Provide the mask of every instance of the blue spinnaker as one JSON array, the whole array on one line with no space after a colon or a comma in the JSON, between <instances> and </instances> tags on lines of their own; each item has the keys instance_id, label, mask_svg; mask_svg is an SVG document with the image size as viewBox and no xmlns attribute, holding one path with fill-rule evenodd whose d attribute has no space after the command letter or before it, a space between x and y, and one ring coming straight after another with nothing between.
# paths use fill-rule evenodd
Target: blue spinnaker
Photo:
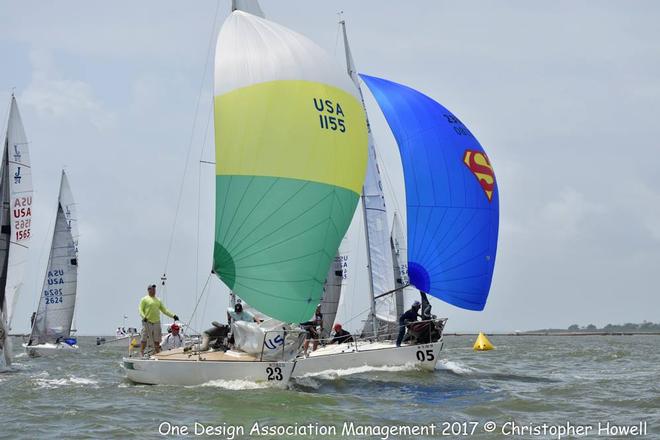
<instances>
[{"instance_id":1,"label":"blue spinnaker","mask_svg":"<svg viewBox=\"0 0 660 440\"><path fill-rule=\"evenodd\" d=\"M361 75L381 108L398 144L403 166L406 193L408 244L408 267L410 282L420 290L458 307L471 310L483 310L490 288L494 267L497 245L499 214L498 190L493 169L482 147L465 125L442 105L425 95L409 87L376 77Z\"/></svg>"}]
</instances>

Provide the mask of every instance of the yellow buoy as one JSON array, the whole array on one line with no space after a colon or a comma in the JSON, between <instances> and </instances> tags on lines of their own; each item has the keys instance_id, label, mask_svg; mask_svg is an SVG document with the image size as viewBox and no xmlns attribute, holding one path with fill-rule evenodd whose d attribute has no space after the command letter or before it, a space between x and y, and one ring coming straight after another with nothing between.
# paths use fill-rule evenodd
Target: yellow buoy
<instances>
[{"instance_id":1,"label":"yellow buoy","mask_svg":"<svg viewBox=\"0 0 660 440\"><path fill-rule=\"evenodd\" d=\"M485 351L494 349L494 347L488 339L483 332L480 332L474 344L473 349L476 351Z\"/></svg>"}]
</instances>

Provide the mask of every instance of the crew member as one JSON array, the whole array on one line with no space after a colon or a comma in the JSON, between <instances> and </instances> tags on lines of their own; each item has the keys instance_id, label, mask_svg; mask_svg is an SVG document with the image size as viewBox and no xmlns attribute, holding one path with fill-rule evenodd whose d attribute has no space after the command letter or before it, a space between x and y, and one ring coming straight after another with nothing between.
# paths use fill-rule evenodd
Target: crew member
<instances>
[{"instance_id":1,"label":"crew member","mask_svg":"<svg viewBox=\"0 0 660 440\"><path fill-rule=\"evenodd\" d=\"M419 317L418 313L421 307L421 303L419 301L415 301L410 309L405 312L400 316L399 321L399 331L396 343L396 347L400 347L405 335L406 329L408 323L417 321L418 317Z\"/></svg>"},{"instance_id":2,"label":"crew member","mask_svg":"<svg viewBox=\"0 0 660 440\"><path fill-rule=\"evenodd\" d=\"M143 325L140 355L144 357L144 351L149 340L153 341L155 354L160 352L161 331L160 316L161 312L167 316L172 318L178 322L179 317L167 309L160 299L156 297L156 285L153 284L148 287L148 295L144 296L140 302L139 307L139 311Z\"/></svg>"},{"instance_id":3,"label":"crew member","mask_svg":"<svg viewBox=\"0 0 660 440\"><path fill-rule=\"evenodd\" d=\"M180 327L175 322L168 328L168 333L161 342L161 346L162 350L169 350L182 347L184 345L184 341L183 337L180 332Z\"/></svg>"},{"instance_id":4,"label":"crew member","mask_svg":"<svg viewBox=\"0 0 660 440\"><path fill-rule=\"evenodd\" d=\"M334 336L332 340L331 340L330 344L339 344L353 342L354 340L351 334L347 331L343 329L341 324L337 323L333 326Z\"/></svg>"},{"instance_id":5,"label":"crew member","mask_svg":"<svg viewBox=\"0 0 660 440\"><path fill-rule=\"evenodd\" d=\"M230 324L233 322L239 321L254 322L258 322L254 315L250 312L243 309L243 303L237 302L232 309L230 306L227 310L228 320Z\"/></svg>"},{"instance_id":6,"label":"crew member","mask_svg":"<svg viewBox=\"0 0 660 440\"><path fill-rule=\"evenodd\" d=\"M319 335L321 334L323 323L323 316L321 312L321 304L318 304L315 310L315 313L313 319L309 321L300 324L302 328L306 331L306 338L303 345L303 350L306 355L309 347L309 343L312 342L312 351L314 351L318 348L319 340Z\"/></svg>"}]
</instances>

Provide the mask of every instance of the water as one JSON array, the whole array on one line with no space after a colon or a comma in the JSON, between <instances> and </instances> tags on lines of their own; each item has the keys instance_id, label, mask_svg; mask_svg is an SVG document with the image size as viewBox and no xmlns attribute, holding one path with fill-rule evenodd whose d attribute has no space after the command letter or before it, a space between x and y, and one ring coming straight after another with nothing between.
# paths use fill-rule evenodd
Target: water
<instances>
[{"instance_id":1,"label":"water","mask_svg":"<svg viewBox=\"0 0 660 440\"><path fill-rule=\"evenodd\" d=\"M660 336L564 337L492 337L495 351L476 353L471 350L472 338L448 336L435 373L429 373L407 368L358 369L350 374L343 372L296 380L287 391L271 389L256 383L218 381L195 387L152 386L134 385L125 380L120 363L122 352L117 349L95 347L93 338L81 338L81 353L53 358L28 359L17 347L14 372L0 374L1 427L0 438L70 439L77 438L159 438L158 427L162 421L188 426L193 433L195 422L216 426L243 426L247 434L256 420L266 424L306 424L335 425L340 439L342 423L353 421L361 425L402 425L435 423L442 428L442 422L480 422L474 433L461 438L504 438L501 432L485 433L482 424L491 420L500 426L510 420L519 424L590 425L597 426L598 422L625 425L647 422L648 438L660 439ZM507 438L558 438L554 436L521 435ZM614 438L610 435L594 435L593 430L588 438ZM218 435L213 438L224 439L231 435ZM282 438L276 435L257 438ZM363 436L374 439L380 436Z\"/></svg>"}]
</instances>

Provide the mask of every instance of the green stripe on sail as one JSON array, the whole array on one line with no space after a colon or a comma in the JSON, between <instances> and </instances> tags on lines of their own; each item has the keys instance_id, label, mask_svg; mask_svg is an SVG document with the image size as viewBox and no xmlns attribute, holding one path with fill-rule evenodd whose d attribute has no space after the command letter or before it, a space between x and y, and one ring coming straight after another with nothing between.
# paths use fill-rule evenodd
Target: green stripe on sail
<instances>
[{"instance_id":1,"label":"green stripe on sail","mask_svg":"<svg viewBox=\"0 0 660 440\"><path fill-rule=\"evenodd\" d=\"M353 216L359 196L355 192L332 185L301 180L277 177L222 175L216 177L216 214L214 260L213 269L226 285L249 304L267 315L286 322L302 322L311 318L322 294L323 285L332 260Z\"/></svg>"}]
</instances>

